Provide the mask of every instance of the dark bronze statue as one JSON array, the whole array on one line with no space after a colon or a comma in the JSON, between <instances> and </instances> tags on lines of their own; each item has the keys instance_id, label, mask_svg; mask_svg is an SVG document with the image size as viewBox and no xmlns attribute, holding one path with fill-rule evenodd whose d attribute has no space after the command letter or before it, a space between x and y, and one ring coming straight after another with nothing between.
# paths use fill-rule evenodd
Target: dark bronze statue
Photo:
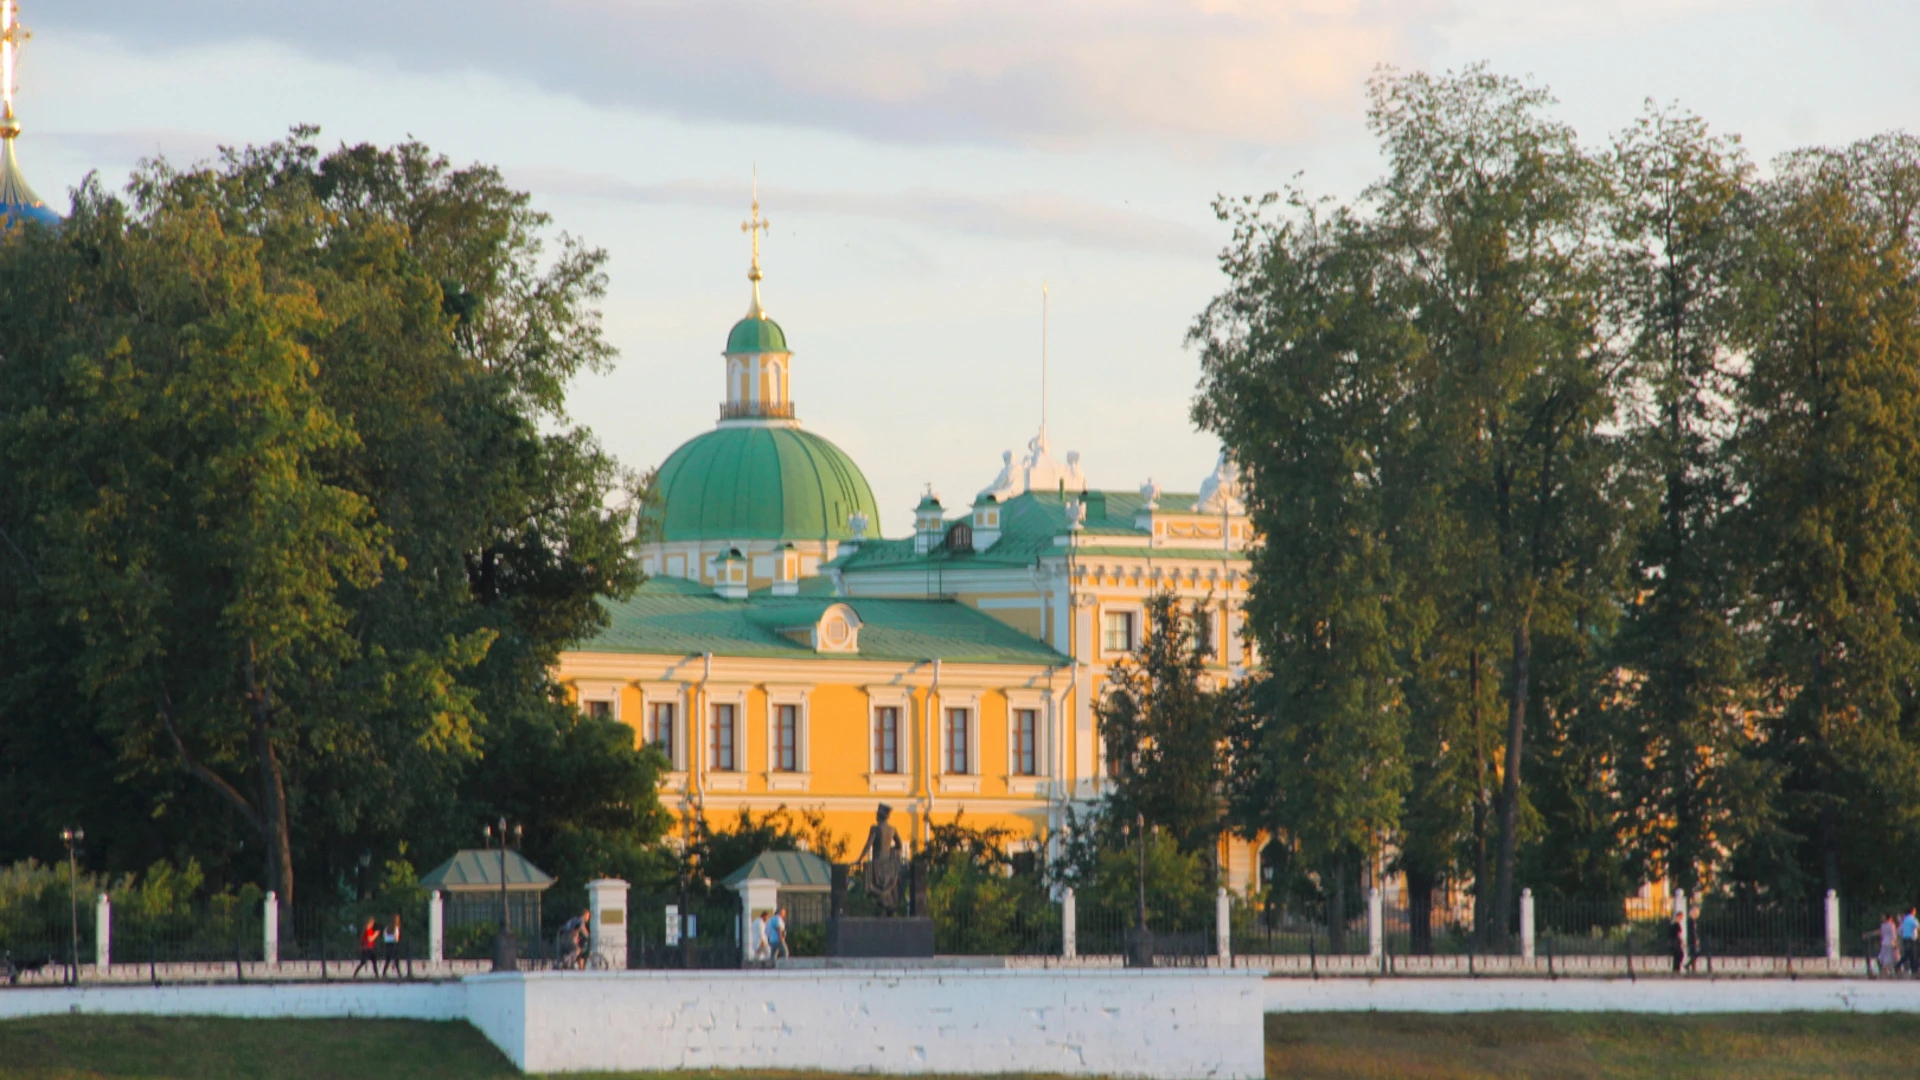
<instances>
[{"instance_id":1,"label":"dark bronze statue","mask_svg":"<svg viewBox=\"0 0 1920 1080\"><path fill-rule=\"evenodd\" d=\"M883 803L877 808L876 820L855 862L864 862L864 890L884 915L892 916L898 906L902 866L902 842L897 832L889 823L891 807Z\"/></svg>"}]
</instances>

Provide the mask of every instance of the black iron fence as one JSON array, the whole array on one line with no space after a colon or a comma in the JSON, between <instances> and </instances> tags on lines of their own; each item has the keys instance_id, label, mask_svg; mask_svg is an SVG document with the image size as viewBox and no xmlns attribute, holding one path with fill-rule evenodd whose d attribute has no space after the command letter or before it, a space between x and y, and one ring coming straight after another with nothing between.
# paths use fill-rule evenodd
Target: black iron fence
<instances>
[{"instance_id":1,"label":"black iron fence","mask_svg":"<svg viewBox=\"0 0 1920 1080\"><path fill-rule=\"evenodd\" d=\"M1677 910L1667 896L1595 899L1552 895L1531 896L1500 926L1490 926L1470 896L1350 898L1342 904L1229 896L1223 926L1213 903L1151 904L1144 934L1133 906L1082 899L1076 904L1031 882L980 880L955 889L936 884L916 898L934 920L935 952L947 957L996 957L1087 963L1136 962L1144 949L1161 965L1219 963L1223 929L1233 961L1286 973L1653 974L1677 966L1689 973L1891 974L1899 950L1881 964L1880 939L1887 912L1861 903L1830 909L1823 901L1708 896ZM488 969L494 960L498 919L445 921L439 951L429 944L430 904L422 900L268 908L256 897L226 896L149 911L132 902L111 907L107 949L98 950L97 904L80 905L76 921L65 904L39 903L0 909L0 983L40 986L73 978L168 981L436 978ZM622 963L631 968L730 968L753 962L754 931L733 894L669 892L630 896L625 957L587 957L593 967ZM829 902L825 893L789 890L779 898L787 914L787 955L801 959L823 954ZM516 936L516 961L524 969L554 968L581 959L556 922ZM856 889L846 897L849 915L876 914ZM95 965L102 955L111 957L111 971Z\"/></svg>"}]
</instances>

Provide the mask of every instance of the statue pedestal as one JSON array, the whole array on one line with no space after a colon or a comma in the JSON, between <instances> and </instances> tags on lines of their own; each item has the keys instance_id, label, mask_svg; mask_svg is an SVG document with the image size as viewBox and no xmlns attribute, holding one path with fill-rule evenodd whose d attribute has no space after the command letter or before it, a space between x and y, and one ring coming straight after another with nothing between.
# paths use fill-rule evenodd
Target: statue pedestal
<instances>
[{"instance_id":1,"label":"statue pedestal","mask_svg":"<svg viewBox=\"0 0 1920 1080\"><path fill-rule=\"evenodd\" d=\"M934 921L929 917L856 917L844 916L827 921L826 956L832 957L875 958L932 958L935 953Z\"/></svg>"}]
</instances>

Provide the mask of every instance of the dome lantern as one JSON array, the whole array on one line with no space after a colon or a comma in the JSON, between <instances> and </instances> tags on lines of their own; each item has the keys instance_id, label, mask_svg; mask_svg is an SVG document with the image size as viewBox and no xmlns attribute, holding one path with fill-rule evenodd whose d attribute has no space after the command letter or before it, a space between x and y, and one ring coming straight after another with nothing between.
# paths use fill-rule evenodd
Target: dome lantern
<instances>
[{"instance_id":1,"label":"dome lantern","mask_svg":"<svg viewBox=\"0 0 1920 1080\"><path fill-rule=\"evenodd\" d=\"M748 276L753 289L748 313L730 331L725 352L727 397L721 408L721 421L770 422L792 422L794 418L789 375L791 355L782 328L766 314L761 295L760 237L770 228L770 221L761 215L757 194L757 169L750 218L740 226L751 239L751 262Z\"/></svg>"}]
</instances>

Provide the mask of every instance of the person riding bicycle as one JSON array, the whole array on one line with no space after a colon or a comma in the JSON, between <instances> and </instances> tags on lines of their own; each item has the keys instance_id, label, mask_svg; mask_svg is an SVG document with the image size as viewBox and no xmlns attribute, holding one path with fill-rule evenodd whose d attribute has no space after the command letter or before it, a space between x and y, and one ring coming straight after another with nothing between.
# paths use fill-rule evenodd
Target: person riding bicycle
<instances>
[{"instance_id":1,"label":"person riding bicycle","mask_svg":"<svg viewBox=\"0 0 1920 1080\"><path fill-rule=\"evenodd\" d=\"M564 967L584 969L587 963L587 949L591 934L591 912L589 908L564 924L559 936Z\"/></svg>"}]
</instances>

